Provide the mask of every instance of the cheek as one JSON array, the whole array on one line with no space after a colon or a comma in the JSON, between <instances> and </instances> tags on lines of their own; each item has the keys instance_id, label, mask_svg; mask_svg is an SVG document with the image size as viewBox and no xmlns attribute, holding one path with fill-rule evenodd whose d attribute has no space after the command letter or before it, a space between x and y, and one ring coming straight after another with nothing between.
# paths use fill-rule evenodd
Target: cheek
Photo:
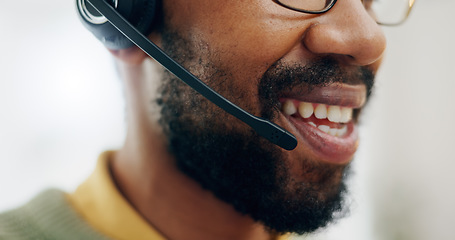
<instances>
[{"instance_id":1,"label":"cheek","mask_svg":"<svg viewBox=\"0 0 455 240\"><path fill-rule=\"evenodd\" d=\"M209 0L190 1L186 0L171 0L164 3L170 6L181 6L176 13L168 13L171 23L176 30L184 32L195 41L205 42L213 55L212 58L236 73L243 75L247 74L251 77L265 72L269 66L281 58L298 45L306 27L302 20L302 15L288 10L270 1L257 0L241 1Z\"/></svg>"},{"instance_id":2,"label":"cheek","mask_svg":"<svg viewBox=\"0 0 455 240\"><path fill-rule=\"evenodd\" d=\"M288 10L275 4L271 1L256 0L240 1L201 0L192 2L187 0L170 0L165 2L170 10L172 6L181 6L182 11L166 13L168 22L172 28L181 33L193 42L192 45L208 49L209 56L200 55L204 58L209 59L213 65L227 73L229 77L229 84L234 90L226 96L230 100L254 113L259 114L258 81L269 67L277 61L295 51L295 49L301 47L300 41L308 23L302 19L302 15Z\"/></svg>"},{"instance_id":3,"label":"cheek","mask_svg":"<svg viewBox=\"0 0 455 240\"><path fill-rule=\"evenodd\" d=\"M209 37L212 49L219 58L218 66L228 71L232 77L232 84L243 92L243 99L248 99L248 104L250 107L259 106L258 89L259 80L270 66L286 55L295 45L299 40L298 34L291 34L287 31L281 29L277 29L275 25L270 22L258 22L254 24L250 22L234 28L226 29L229 31L217 32L213 32ZM251 111L258 111L259 107ZM238 102L241 106L246 104Z\"/></svg>"},{"instance_id":4,"label":"cheek","mask_svg":"<svg viewBox=\"0 0 455 240\"><path fill-rule=\"evenodd\" d=\"M285 56L299 41L300 36L299 31L292 31L291 29L277 28L278 23L274 23L271 19L270 21L249 21L237 26L231 26L231 28L216 32L212 31L208 38L214 51L220 53L220 56L226 64L231 64L233 68L236 67L261 74L264 72L274 63Z\"/></svg>"}]
</instances>

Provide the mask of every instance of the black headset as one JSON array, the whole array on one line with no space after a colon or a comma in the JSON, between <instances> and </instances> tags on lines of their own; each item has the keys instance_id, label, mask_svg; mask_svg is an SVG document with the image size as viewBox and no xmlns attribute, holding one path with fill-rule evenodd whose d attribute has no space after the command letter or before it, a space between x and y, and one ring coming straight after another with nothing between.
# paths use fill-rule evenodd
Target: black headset
<instances>
[{"instance_id":1,"label":"black headset","mask_svg":"<svg viewBox=\"0 0 455 240\"><path fill-rule=\"evenodd\" d=\"M264 137L273 143L287 150L293 150L297 145L297 140L293 135L279 126L265 119L252 115L223 97L213 90L171 58L145 36L151 33L154 21L157 14L157 0L76 0L77 8L83 23L108 49L124 49L136 45L148 55L153 58L184 82L212 102L230 114L236 117L250 126L260 135Z\"/></svg>"}]
</instances>

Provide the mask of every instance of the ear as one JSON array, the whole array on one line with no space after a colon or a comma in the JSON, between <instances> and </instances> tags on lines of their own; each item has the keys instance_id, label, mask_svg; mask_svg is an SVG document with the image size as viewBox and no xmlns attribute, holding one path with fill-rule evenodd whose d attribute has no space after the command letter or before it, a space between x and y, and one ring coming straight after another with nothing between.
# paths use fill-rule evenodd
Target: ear
<instances>
[{"instance_id":1,"label":"ear","mask_svg":"<svg viewBox=\"0 0 455 240\"><path fill-rule=\"evenodd\" d=\"M107 48L110 53L117 59L127 64L136 65L140 65L145 59L149 57L148 55L139 48L137 46L133 45L133 46L125 49L121 49L117 50ZM148 39L153 42L158 46L161 47L161 36L159 32L157 31L153 31L152 33L148 35Z\"/></svg>"},{"instance_id":2,"label":"ear","mask_svg":"<svg viewBox=\"0 0 455 240\"><path fill-rule=\"evenodd\" d=\"M121 61L127 64L134 65L140 65L148 56L140 49L136 46L132 46L132 47L124 49L116 50L108 49L111 54L116 58Z\"/></svg>"}]
</instances>

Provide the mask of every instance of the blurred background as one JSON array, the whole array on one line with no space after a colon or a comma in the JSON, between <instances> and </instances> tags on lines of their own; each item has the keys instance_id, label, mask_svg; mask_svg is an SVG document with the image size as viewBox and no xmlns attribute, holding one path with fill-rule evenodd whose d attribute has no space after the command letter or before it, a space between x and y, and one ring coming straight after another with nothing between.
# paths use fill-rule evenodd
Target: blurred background
<instances>
[{"instance_id":1,"label":"blurred background","mask_svg":"<svg viewBox=\"0 0 455 240\"><path fill-rule=\"evenodd\" d=\"M354 163L355 175L350 179L352 205L350 216L304 239L325 240L426 240L430 239L455 240L455 228L452 222L455 215L455 139L455 106L455 79L452 74L455 51L455 31L452 25L455 21L455 0L418 0L409 21L398 28L383 28L388 38L388 47L384 64L378 76L374 97L362 119L361 133L362 141ZM1 0L0 17L0 117L0 212L21 205L45 188L53 187L71 191L91 173L100 152L121 147L125 133L124 108L122 92L110 55L79 23L72 0L12 1Z\"/></svg>"}]
</instances>

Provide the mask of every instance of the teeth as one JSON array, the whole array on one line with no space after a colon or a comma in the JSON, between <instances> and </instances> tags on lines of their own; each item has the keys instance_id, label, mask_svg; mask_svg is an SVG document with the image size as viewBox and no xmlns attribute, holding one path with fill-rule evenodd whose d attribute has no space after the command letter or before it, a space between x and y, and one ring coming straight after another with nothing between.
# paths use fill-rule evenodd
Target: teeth
<instances>
[{"instance_id":1,"label":"teeth","mask_svg":"<svg viewBox=\"0 0 455 240\"><path fill-rule=\"evenodd\" d=\"M327 119L331 122L336 123L347 123L351 121L353 113L353 109L348 107L342 107L333 105L317 104L316 108L314 108L313 103L305 102L301 102L297 104L293 100L288 100L283 103L282 110L286 115L293 115L298 112L301 117L306 118L310 118L314 113L315 118L320 119Z\"/></svg>"},{"instance_id":2,"label":"teeth","mask_svg":"<svg viewBox=\"0 0 455 240\"><path fill-rule=\"evenodd\" d=\"M347 132L347 127L346 125L344 126L340 129L338 129L338 132L336 136L340 137L344 136Z\"/></svg>"},{"instance_id":3,"label":"teeth","mask_svg":"<svg viewBox=\"0 0 455 240\"><path fill-rule=\"evenodd\" d=\"M284 103L283 108L283 112L288 115L292 115L296 113L297 111L297 110L294 104L291 100L288 100Z\"/></svg>"},{"instance_id":4,"label":"teeth","mask_svg":"<svg viewBox=\"0 0 455 240\"><path fill-rule=\"evenodd\" d=\"M344 126L340 129L336 128L332 128L326 125L319 125L319 126L312 122L308 122L308 124L314 127L316 127L320 130L333 136L340 137L344 136L347 132L347 127L346 125Z\"/></svg>"},{"instance_id":5,"label":"teeth","mask_svg":"<svg viewBox=\"0 0 455 240\"><path fill-rule=\"evenodd\" d=\"M299 105L299 114L304 118L308 118L312 116L314 111L313 104L305 102L301 102Z\"/></svg>"},{"instance_id":6,"label":"teeth","mask_svg":"<svg viewBox=\"0 0 455 240\"><path fill-rule=\"evenodd\" d=\"M330 129L330 127L326 125L319 125L318 128L319 129L324 132L327 133L329 133Z\"/></svg>"},{"instance_id":7,"label":"teeth","mask_svg":"<svg viewBox=\"0 0 455 240\"><path fill-rule=\"evenodd\" d=\"M337 134L339 130L340 129L334 128L330 128L329 132L328 133L333 136L337 136Z\"/></svg>"},{"instance_id":8,"label":"teeth","mask_svg":"<svg viewBox=\"0 0 455 240\"><path fill-rule=\"evenodd\" d=\"M340 122L345 123L346 123L352 120L352 116L353 110L352 108L341 108L341 117Z\"/></svg>"},{"instance_id":9,"label":"teeth","mask_svg":"<svg viewBox=\"0 0 455 240\"><path fill-rule=\"evenodd\" d=\"M314 114L317 119L323 119L327 118L327 108L325 104L319 104L314 111Z\"/></svg>"},{"instance_id":10,"label":"teeth","mask_svg":"<svg viewBox=\"0 0 455 240\"><path fill-rule=\"evenodd\" d=\"M327 111L327 116L328 120L332 122L339 123L341 120L341 110L339 106L329 106L328 110Z\"/></svg>"}]
</instances>

